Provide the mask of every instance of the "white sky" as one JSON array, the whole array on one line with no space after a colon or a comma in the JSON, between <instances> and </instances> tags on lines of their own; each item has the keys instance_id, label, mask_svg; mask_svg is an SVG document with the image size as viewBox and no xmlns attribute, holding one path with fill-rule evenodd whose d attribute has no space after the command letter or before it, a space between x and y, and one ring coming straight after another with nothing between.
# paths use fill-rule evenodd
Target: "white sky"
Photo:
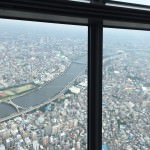
<instances>
[{"instance_id":1,"label":"white sky","mask_svg":"<svg viewBox=\"0 0 150 150\"><path fill-rule=\"evenodd\" d=\"M3 25L12 26L22 26L28 28L32 27L41 28L46 28L55 29L59 28L63 30L72 30L72 29L77 31L77 30L81 31L79 30L87 30L87 27L86 26L74 25L63 24L51 23L42 22L30 21L19 20L5 19L0 18L0 29L2 25L5 26Z\"/></svg>"},{"instance_id":2,"label":"white sky","mask_svg":"<svg viewBox=\"0 0 150 150\"><path fill-rule=\"evenodd\" d=\"M150 0L114 0L116 1L127 2L139 4L150 5Z\"/></svg>"}]
</instances>

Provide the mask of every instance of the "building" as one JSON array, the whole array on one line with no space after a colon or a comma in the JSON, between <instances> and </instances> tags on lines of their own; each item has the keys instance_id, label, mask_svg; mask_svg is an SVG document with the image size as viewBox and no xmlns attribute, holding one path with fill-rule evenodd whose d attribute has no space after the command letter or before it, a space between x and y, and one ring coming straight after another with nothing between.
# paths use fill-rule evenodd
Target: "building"
<instances>
[{"instance_id":1,"label":"building","mask_svg":"<svg viewBox=\"0 0 150 150\"><path fill-rule=\"evenodd\" d=\"M4 145L2 143L0 146L0 150L6 150Z\"/></svg>"},{"instance_id":2,"label":"building","mask_svg":"<svg viewBox=\"0 0 150 150\"><path fill-rule=\"evenodd\" d=\"M106 144L102 144L102 150L108 150L108 149Z\"/></svg>"},{"instance_id":3,"label":"building","mask_svg":"<svg viewBox=\"0 0 150 150\"><path fill-rule=\"evenodd\" d=\"M39 146L40 146L38 142L39 141L33 141L33 150L39 150Z\"/></svg>"},{"instance_id":4,"label":"building","mask_svg":"<svg viewBox=\"0 0 150 150\"><path fill-rule=\"evenodd\" d=\"M140 29L145 30L150 30L149 24L150 24L150 12L146 10L150 8L139 4L130 3L126 3L122 1L100 0L89 0L87 4L86 1L79 2L57 0L45 1L27 1L21 2L21 0L13 1L14 2L1 0L0 3L0 14L2 18L20 19L36 21L54 22L61 23L80 25L85 25L88 29L88 57L89 55L88 66L88 96L89 104L88 108L89 118L88 117L89 124L88 129L90 137L89 140L89 149L92 150L96 149L100 149L100 137L99 137L101 129L100 125L101 123L99 116L101 113L101 103L102 97L100 91L102 91L102 78L101 71L102 73L103 47L103 28L107 27L120 28ZM43 45L45 41L41 39L39 45ZM9 140L6 140L6 146L9 147ZM119 85L121 85L122 81L117 80ZM106 115L108 123L109 124L109 116ZM80 92L73 89L73 92L78 93ZM39 124L45 121L40 120L39 119ZM12 132L14 136L18 133ZM135 127L138 127L138 124L134 124ZM138 10L143 7L145 9ZM127 47L130 44L126 43ZM112 127L114 123L116 122L112 122ZM111 102L109 106L112 106ZM142 143L141 145L147 145ZM10 85L13 81L9 83ZM9 61L9 58L6 60ZM138 120L141 122L141 119ZM68 53L70 52L68 49ZM113 80L113 78L110 79Z\"/></svg>"}]
</instances>

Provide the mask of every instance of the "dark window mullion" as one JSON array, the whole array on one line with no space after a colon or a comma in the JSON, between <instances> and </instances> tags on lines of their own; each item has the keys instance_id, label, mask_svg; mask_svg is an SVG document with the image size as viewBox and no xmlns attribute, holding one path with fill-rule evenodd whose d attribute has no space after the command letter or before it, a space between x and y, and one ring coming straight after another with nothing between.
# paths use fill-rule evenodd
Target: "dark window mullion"
<instances>
[{"instance_id":1,"label":"dark window mullion","mask_svg":"<svg viewBox=\"0 0 150 150\"><path fill-rule=\"evenodd\" d=\"M105 0L91 0L91 3L104 4L105 2Z\"/></svg>"},{"instance_id":2,"label":"dark window mullion","mask_svg":"<svg viewBox=\"0 0 150 150\"><path fill-rule=\"evenodd\" d=\"M102 110L102 55L102 38L103 32L102 27L102 23L96 22L89 24L88 35L88 61L89 59L88 64L88 136L89 150L100 150L101 148L101 142L100 138L101 132L101 122L102 116L101 118Z\"/></svg>"}]
</instances>

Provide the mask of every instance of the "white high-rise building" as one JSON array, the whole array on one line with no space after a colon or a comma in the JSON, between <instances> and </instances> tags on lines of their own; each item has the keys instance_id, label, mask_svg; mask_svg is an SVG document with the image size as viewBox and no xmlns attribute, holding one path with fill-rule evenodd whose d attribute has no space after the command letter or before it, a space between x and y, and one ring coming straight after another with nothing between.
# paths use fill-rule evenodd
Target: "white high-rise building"
<instances>
[{"instance_id":1,"label":"white high-rise building","mask_svg":"<svg viewBox=\"0 0 150 150\"><path fill-rule=\"evenodd\" d=\"M77 144L77 150L80 150L81 146L80 148L80 142L79 141L75 144Z\"/></svg>"},{"instance_id":2,"label":"white high-rise building","mask_svg":"<svg viewBox=\"0 0 150 150\"><path fill-rule=\"evenodd\" d=\"M39 150L39 145L38 141L33 141L33 150Z\"/></svg>"},{"instance_id":3,"label":"white high-rise building","mask_svg":"<svg viewBox=\"0 0 150 150\"><path fill-rule=\"evenodd\" d=\"M2 143L0 146L0 150L5 150L5 147Z\"/></svg>"}]
</instances>

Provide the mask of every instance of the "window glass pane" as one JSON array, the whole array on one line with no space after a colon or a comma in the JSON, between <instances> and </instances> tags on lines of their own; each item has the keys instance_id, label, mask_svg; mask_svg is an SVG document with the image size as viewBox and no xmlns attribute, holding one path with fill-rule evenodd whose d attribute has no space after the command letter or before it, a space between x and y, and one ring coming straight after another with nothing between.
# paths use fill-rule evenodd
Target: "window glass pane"
<instances>
[{"instance_id":1,"label":"window glass pane","mask_svg":"<svg viewBox=\"0 0 150 150\"><path fill-rule=\"evenodd\" d=\"M138 4L150 5L150 1L148 0L112 0L115 1L125 2Z\"/></svg>"},{"instance_id":2,"label":"window glass pane","mask_svg":"<svg viewBox=\"0 0 150 150\"><path fill-rule=\"evenodd\" d=\"M23 21L0 19L0 149L3 150L63 150L75 150L79 149L83 150L87 149L87 27L83 26L56 24L44 23L27 21Z\"/></svg>"},{"instance_id":3,"label":"window glass pane","mask_svg":"<svg viewBox=\"0 0 150 150\"><path fill-rule=\"evenodd\" d=\"M107 5L121 7L123 7L135 9L148 10L149 11L150 10L149 5L150 5L150 1L148 0L142 0L144 1L139 0L135 1L127 0L109 0L111 1L107 1L106 4ZM125 3L120 3L123 2ZM136 4L138 5L135 5Z\"/></svg>"},{"instance_id":4,"label":"window glass pane","mask_svg":"<svg viewBox=\"0 0 150 150\"><path fill-rule=\"evenodd\" d=\"M150 37L150 32L145 31L118 29L104 28L104 44L103 49L104 53L103 58L103 86L102 125L102 140L104 145L105 143L109 150L124 150L122 149L129 150L146 150L150 149L150 141L149 131L150 127L149 125L150 117L149 119L150 103L149 99L150 97L150 67L149 63L150 57L149 53L150 51L150 45L149 41Z\"/></svg>"}]
</instances>

